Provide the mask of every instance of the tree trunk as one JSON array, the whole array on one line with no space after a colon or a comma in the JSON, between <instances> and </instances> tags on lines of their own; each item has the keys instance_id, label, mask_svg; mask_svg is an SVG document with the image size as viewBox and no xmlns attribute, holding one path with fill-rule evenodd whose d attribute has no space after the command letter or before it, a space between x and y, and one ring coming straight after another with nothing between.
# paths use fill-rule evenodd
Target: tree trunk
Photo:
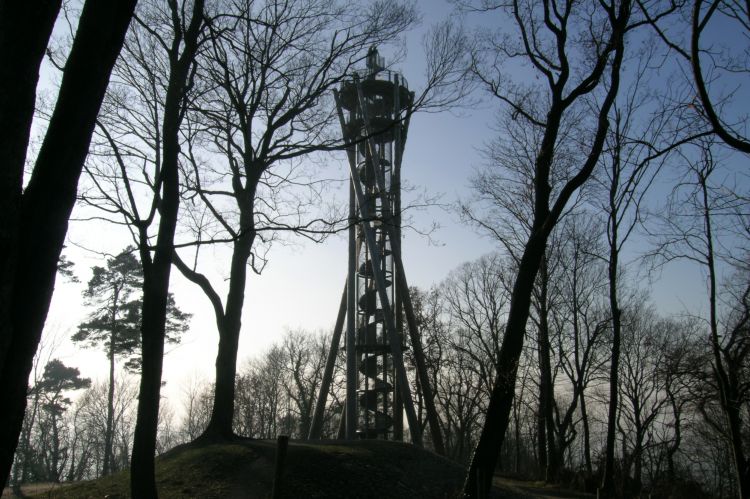
<instances>
[{"instance_id":1,"label":"tree trunk","mask_svg":"<svg viewBox=\"0 0 750 499\"><path fill-rule=\"evenodd\" d=\"M60 442L58 425L56 416L53 414L51 418L52 420L52 451L51 464L49 476L50 481L55 482L59 482L60 474L58 470L60 455Z\"/></svg>"},{"instance_id":2,"label":"tree trunk","mask_svg":"<svg viewBox=\"0 0 750 499\"><path fill-rule=\"evenodd\" d=\"M40 397L38 390L35 390L31 413L20 439L18 452L21 454L21 466L14 469L14 475L11 482L13 485L29 481L28 480L29 462L30 458L31 444L31 432L36 421L36 417L38 413Z\"/></svg>"},{"instance_id":3,"label":"tree trunk","mask_svg":"<svg viewBox=\"0 0 750 499\"><path fill-rule=\"evenodd\" d=\"M0 372L4 363L11 339L11 322L6 319L11 311L10 305L13 294L12 286L17 253L18 223L21 201L23 171L35 105L35 99L39 70L53 26L61 5L61 0L41 0L34 2L20 2L16 0L1 0L0 5L0 122L4 128L0 138L0 227L0 317L4 317L0 324Z\"/></svg>"},{"instance_id":4,"label":"tree trunk","mask_svg":"<svg viewBox=\"0 0 750 499\"><path fill-rule=\"evenodd\" d=\"M66 65L56 105L30 180L22 197L19 217L17 247L10 255L16 258L10 313L12 333L7 344L13 355L6 358L1 367L0 384L4 391L5 406L0 416L0 479L7 480L22 424L26 400L27 383L37 345L40 339L53 291L58 262L67 230L68 220L75 201L78 181L87 152L96 119L109 79L110 73L121 48L137 0L112 0L107 2L87 1L83 8L76 35ZM20 29L37 30L23 22Z\"/></svg>"},{"instance_id":5,"label":"tree trunk","mask_svg":"<svg viewBox=\"0 0 750 499\"><path fill-rule=\"evenodd\" d=\"M750 466L745 455L741 438L741 417L735 401L739 398L736 396L729 400L729 403L725 410L730 431L731 444L734 461L735 473L738 489L738 497L745 498L750 495Z\"/></svg>"},{"instance_id":6,"label":"tree trunk","mask_svg":"<svg viewBox=\"0 0 750 499\"><path fill-rule=\"evenodd\" d=\"M610 252L608 265L609 283L609 297L612 326L612 343L609 388L609 400L607 422L607 430L605 448L605 460L601 491L604 497L610 497L614 492L614 453L618 403L619 365L621 342L621 312L619 308L617 292L618 272L618 251L617 246L618 242L616 210L610 210ZM614 198L611 194L611 202L614 203Z\"/></svg>"},{"instance_id":7,"label":"tree trunk","mask_svg":"<svg viewBox=\"0 0 750 499\"><path fill-rule=\"evenodd\" d=\"M162 180L159 226L153 260L151 258L148 240L141 239L140 250L144 276L141 332L142 346L142 367L137 415L131 464L131 496L138 498L158 498L155 480L154 460L155 456L166 319L170 274L174 252L174 237L180 200L179 191L178 157L179 153L179 132L182 116L182 107L189 71L193 64L197 50L197 41L203 21L203 0L196 0L193 5L192 15L188 29L184 33L184 49L182 55L178 54L182 30L176 33L170 54L170 74L165 100L162 134L163 139L161 172ZM177 12L172 12L175 18L179 17Z\"/></svg>"},{"instance_id":8,"label":"tree trunk","mask_svg":"<svg viewBox=\"0 0 750 499\"><path fill-rule=\"evenodd\" d=\"M701 173L699 177L702 198L704 226L706 241L706 263L708 271L709 285L709 299L710 327L712 351L714 359L714 373L719 389L720 403L724 412L729 432L730 445L732 450L735 474L740 498L750 497L750 465L744 452L740 406L740 397L738 393L736 379L727 372L722 357L723 353L718 334L716 269L714 252L711 211L708 188L708 174ZM729 365L730 370L737 367Z\"/></svg>"},{"instance_id":9,"label":"tree trunk","mask_svg":"<svg viewBox=\"0 0 750 499\"><path fill-rule=\"evenodd\" d=\"M465 494L469 497L485 497L490 488L495 466L507 429L512 402L515 394L515 383L519 359L523 345L526 325L528 319L534 282L546 247L547 234L535 227L530 236L521 259L517 276L514 284L506 329L497 364L498 371L486 415L486 420L471 462L464 487Z\"/></svg>"},{"instance_id":10,"label":"tree trunk","mask_svg":"<svg viewBox=\"0 0 750 499\"><path fill-rule=\"evenodd\" d=\"M248 195L250 202L244 208L241 218L242 231L240 237L235 241L230 272L229 290L223 317L217 317L217 326L219 330L219 342L215 368L216 377L213 408L208 425L202 436L206 438L231 439L234 435L232 424L233 423L237 353L241 326L241 319L244 302L244 294L247 278L247 264L255 237L253 226L253 213L252 204L254 196Z\"/></svg>"},{"instance_id":11,"label":"tree trunk","mask_svg":"<svg viewBox=\"0 0 750 499\"><path fill-rule=\"evenodd\" d=\"M170 268L170 259L172 251L172 241L168 233L169 227L163 230L161 228L172 224L173 231L177 212L178 199L176 185L173 193L168 192L168 182L177 181L175 170L173 179L168 179L165 174L165 193L162 204L163 209L154 261L148 265L144 265L143 303L141 332L142 342L142 366L139 393L139 397L131 466L131 496L138 498L157 498L154 471L154 457L156 449L156 440L164 343L164 329ZM167 220L171 212L175 214L171 224ZM145 248L141 253L149 251Z\"/></svg>"},{"instance_id":12,"label":"tree trunk","mask_svg":"<svg viewBox=\"0 0 750 499\"><path fill-rule=\"evenodd\" d=\"M609 123L607 117L618 91L620 70L624 52L623 39L631 8L630 1L624 1L619 7L617 15L613 20L612 45L614 49L610 73L611 81L597 118L598 122L591 149L587 158L577 175L566 183L550 210L551 189L549 181L560 124L567 105L562 101L562 92L565 82L553 84L550 108L547 114L546 125L535 163L534 193L535 199L533 225L522 255L513 288L506 327L498 361L499 368L487 411L484 425L468 471L464 487L464 495L470 498L485 497L489 490L497 458L503 443L513 399L518 363L522 350L534 281L536 277L545 251L548 238L562 211L575 190L582 186L589 177L601 154Z\"/></svg>"},{"instance_id":13,"label":"tree trunk","mask_svg":"<svg viewBox=\"0 0 750 499\"><path fill-rule=\"evenodd\" d=\"M582 389L579 394L579 402L581 410L581 418L583 426L584 454L584 459L587 472L590 476L593 472L591 457L590 432L587 410L585 401L584 390Z\"/></svg>"},{"instance_id":14,"label":"tree trunk","mask_svg":"<svg viewBox=\"0 0 750 499\"><path fill-rule=\"evenodd\" d=\"M109 377L107 413L107 418L105 432L103 475L107 475L113 472L113 452L114 400L115 378L115 330L113 329L111 335L108 355L109 363Z\"/></svg>"},{"instance_id":15,"label":"tree trunk","mask_svg":"<svg viewBox=\"0 0 750 499\"><path fill-rule=\"evenodd\" d=\"M540 262L539 277L540 282L538 312L539 310L538 347L540 363L540 416L543 424L546 428L546 451L547 455L545 468L542 468L546 481L554 483L557 479L559 470L559 463L558 454L555 442L554 401L554 388L552 380L550 354L548 311L548 286L549 278L546 257L545 255Z\"/></svg>"},{"instance_id":16,"label":"tree trunk","mask_svg":"<svg viewBox=\"0 0 750 499\"><path fill-rule=\"evenodd\" d=\"M516 474L520 473L521 459L521 437L519 417L519 401L516 399L514 399L514 404L515 406L513 411L514 415L515 437L515 446L514 467L514 471Z\"/></svg>"},{"instance_id":17,"label":"tree trunk","mask_svg":"<svg viewBox=\"0 0 750 499\"><path fill-rule=\"evenodd\" d=\"M215 367L216 376L215 381L214 401L211 416L207 427L202 436L203 438L222 439L232 439L234 435L232 426L234 410L234 403L237 353L241 325L239 321L223 320L222 328L219 332L220 337Z\"/></svg>"},{"instance_id":18,"label":"tree trunk","mask_svg":"<svg viewBox=\"0 0 750 499\"><path fill-rule=\"evenodd\" d=\"M543 407L544 401L543 403L544 396L540 387L538 406L536 417L537 433L537 457L538 473L540 477L545 473L548 464L547 459L547 439L546 424Z\"/></svg>"},{"instance_id":19,"label":"tree trunk","mask_svg":"<svg viewBox=\"0 0 750 499\"><path fill-rule=\"evenodd\" d=\"M643 458L643 450L644 428L637 428L636 433L636 444L633 450L634 454L633 459L633 465L634 469L633 471L634 485L635 489L633 491L634 493L639 494L641 489Z\"/></svg>"}]
</instances>

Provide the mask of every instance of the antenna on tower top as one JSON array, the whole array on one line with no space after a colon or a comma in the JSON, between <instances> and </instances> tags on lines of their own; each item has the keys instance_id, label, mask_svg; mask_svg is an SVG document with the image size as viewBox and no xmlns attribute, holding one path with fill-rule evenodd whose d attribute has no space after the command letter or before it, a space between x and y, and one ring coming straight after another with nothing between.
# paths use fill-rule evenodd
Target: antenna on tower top
<instances>
[{"instance_id":1,"label":"antenna on tower top","mask_svg":"<svg viewBox=\"0 0 750 499\"><path fill-rule=\"evenodd\" d=\"M372 45L368 51L366 62L366 66L369 71L369 75L373 75L381 71L385 68L384 58L380 56L376 45Z\"/></svg>"}]
</instances>

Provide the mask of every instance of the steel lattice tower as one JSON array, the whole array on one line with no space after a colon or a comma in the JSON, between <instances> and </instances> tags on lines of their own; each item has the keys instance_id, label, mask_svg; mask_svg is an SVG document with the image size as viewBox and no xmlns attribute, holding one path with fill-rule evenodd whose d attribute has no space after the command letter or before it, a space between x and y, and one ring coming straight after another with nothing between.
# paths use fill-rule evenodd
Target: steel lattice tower
<instances>
[{"instance_id":1,"label":"steel lattice tower","mask_svg":"<svg viewBox=\"0 0 750 499\"><path fill-rule=\"evenodd\" d=\"M323 410L329 390L334 364L346 318L346 406L339 437L403 440L403 415L406 415L412 442L421 446L422 437L412 399L404 365L403 354L408 339L414 355L436 450L442 452L442 439L440 435L406 279L401 259L400 180L401 163L414 97L402 75L384 68L383 61L374 47L368 52L366 69L351 75L334 94L344 140L346 144L350 174L350 223L347 279L310 431L310 438L320 438ZM402 319L406 316L410 335L405 334Z\"/></svg>"},{"instance_id":2,"label":"steel lattice tower","mask_svg":"<svg viewBox=\"0 0 750 499\"><path fill-rule=\"evenodd\" d=\"M397 308L393 240L400 236L400 224L395 214L399 211L400 192L398 176L407 127L399 119L411 104L412 95L400 74L384 70L376 50L370 50L365 75L357 75L342 85L337 101L338 111L343 115L342 130L345 142L355 143L350 208L350 218L363 220L355 227L353 242L350 233L349 281L352 292L347 299L347 316L352 324L348 323L346 341L347 363L347 401L346 436L352 438L352 431L364 438L400 438L402 420L399 375L403 368L403 330Z\"/></svg>"}]
</instances>

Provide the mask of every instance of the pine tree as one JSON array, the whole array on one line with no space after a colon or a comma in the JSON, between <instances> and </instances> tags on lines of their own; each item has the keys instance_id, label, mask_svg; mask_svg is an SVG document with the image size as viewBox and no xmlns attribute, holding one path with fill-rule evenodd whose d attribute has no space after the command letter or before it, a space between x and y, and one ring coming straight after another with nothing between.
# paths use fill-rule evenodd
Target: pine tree
<instances>
[{"instance_id":1,"label":"pine tree","mask_svg":"<svg viewBox=\"0 0 750 499\"><path fill-rule=\"evenodd\" d=\"M89 387L92 381L88 378L81 378L79 369L67 366L57 359L53 359L46 364L43 376L33 390L39 394L42 401L42 409L46 415L47 425L47 449L45 462L46 480L58 482L62 471L61 469L67 449L61 446L60 427L59 423L63 415L72 402L65 392L77 390Z\"/></svg>"},{"instance_id":2,"label":"pine tree","mask_svg":"<svg viewBox=\"0 0 750 499\"><path fill-rule=\"evenodd\" d=\"M109 366L109 380L108 403L103 470L104 475L112 472L113 455L115 366L117 358L125 358L124 367L131 371L139 371L141 363L140 349L141 341L140 332L142 303L141 292L143 284L143 270L133 247L128 247L118 255L107 260L106 267L92 267L93 274L84 293L86 304L93 309L85 322L81 324L72 339L77 342L84 342L93 347L103 346L106 350ZM168 298L167 321L167 341L174 343L179 341L179 335L187 329L191 314L184 313L177 308L171 293Z\"/></svg>"}]
</instances>

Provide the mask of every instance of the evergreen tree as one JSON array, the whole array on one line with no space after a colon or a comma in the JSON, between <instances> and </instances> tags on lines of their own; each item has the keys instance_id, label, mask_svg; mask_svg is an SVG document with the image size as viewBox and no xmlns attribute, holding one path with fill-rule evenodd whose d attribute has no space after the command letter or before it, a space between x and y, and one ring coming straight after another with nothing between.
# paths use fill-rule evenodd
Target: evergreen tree
<instances>
[{"instance_id":1,"label":"evergreen tree","mask_svg":"<svg viewBox=\"0 0 750 499\"><path fill-rule=\"evenodd\" d=\"M68 448L62 446L60 423L63 415L72 402L65 392L88 388L92 381L88 378L81 378L79 369L67 366L57 359L53 359L46 364L43 376L34 389L40 396L45 417L40 423L45 431L43 440L46 440L45 451L42 459L47 480L59 482Z\"/></svg>"},{"instance_id":2,"label":"evergreen tree","mask_svg":"<svg viewBox=\"0 0 750 499\"><path fill-rule=\"evenodd\" d=\"M109 384L107 421L105 433L105 445L103 473L108 474L112 472L112 461L114 407L115 367L117 358L125 358L125 368L132 371L138 371L141 365L140 346L140 332L142 301L143 272L141 264L137 258L133 247L128 247L118 255L107 260L106 267L95 266L92 270L93 274L84 293L87 305L93 309L85 322L81 324L72 339L77 342L84 342L93 347L103 346L106 350L109 366ZM177 308L171 293L168 298L167 321L166 325L167 341L174 343L179 341L179 335L187 329L191 314L184 313Z\"/></svg>"},{"instance_id":3,"label":"evergreen tree","mask_svg":"<svg viewBox=\"0 0 750 499\"><path fill-rule=\"evenodd\" d=\"M15 490L19 491L18 486L22 483L32 481L59 481L61 470L64 464L68 449L63 446L63 432L62 417L72 403L71 399L67 396L67 392L87 388L92 384L89 378L80 378L80 372L77 368L69 367L56 358L46 363L43 374L29 390L28 395L30 401L16 454L12 484ZM31 439L36 428L36 436Z\"/></svg>"}]
</instances>

